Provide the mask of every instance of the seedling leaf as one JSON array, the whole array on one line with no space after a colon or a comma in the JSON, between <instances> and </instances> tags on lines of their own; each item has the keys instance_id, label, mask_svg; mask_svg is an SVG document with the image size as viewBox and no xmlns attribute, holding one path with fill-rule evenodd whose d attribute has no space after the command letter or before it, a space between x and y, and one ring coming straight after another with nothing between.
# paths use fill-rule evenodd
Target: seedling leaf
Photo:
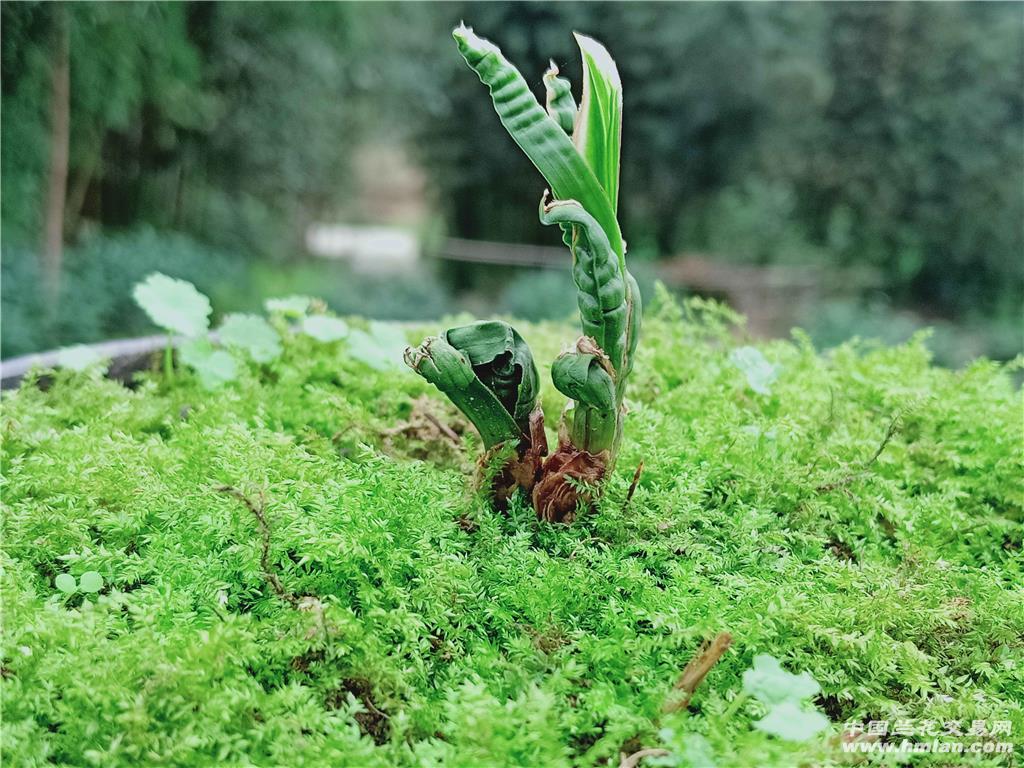
<instances>
[{"instance_id":1,"label":"seedling leaf","mask_svg":"<svg viewBox=\"0 0 1024 768\"><path fill-rule=\"evenodd\" d=\"M150 275L143 281L135 286L133 293L134 299L156 325L171 333L176 333L189 337L196 337L206 332L209 327L209 316L212 310L209 299L197 290L192 283L169 277L158 272Z\"/></svg>"},{"instance_id":2,"label":"seedling leaf","mask_svg":"<svg viewBox=\"0 0 1024 768\"><path fill-rule=\"evenodd\" d=\"M203 387L211 390L216 389L237 378L238 373L237 364L231 354L222 350L216 350L206 338L191 341L183 345L180 350L180 357L183 363L194 369Z\"/></svg>"},{"instance_id":3,"label":"seedling leaf","mask_svg":"<svg viewBox=\"0 0 1024 768\"><path fill-rule=\"evenodd\" d=\"M809 740L827 728L829 724L829 720L819 712L801 705L793 701L786 701L772 707L766 716L754 724L754 728L788 741L800 742Z\"/></svg>"},{"instance_id":4,"label":"seedling leaf","mask_svg":"<svg viewBox=\"0 0 1024 768\"><path fill-rule=\"evenodd\" d=\"M74 594L77 590L76 579L70 574L66 573L62 573L57 575L54 582L57 589L66 594Z\"/></svg>"},{"instance_id":5,"label":"seedling leaf","mask_svg":"<svg viewBox=\"0 0 1024 768\"><path fill-rule=\"evenodd\" d=\"M104 581L101 575L95 571L87 571L82 574L79 580L79 587L82 592L91 593L98 593L103 587Z\"/></svg>"},{"instance_id":6,"label":"seedling leaf","mask_svg":"<svg viewBox=\"0 0 1024 768\"><path fill-rule=\"evenodd\" d=\"M778 377L782 367L771 364L757 348L748 346L736 349L730 356L730 361L746 375L748 385L753 391L763 395L770 395L770 386Z\"/></svg>"},{"instance_id":7,"label":"seedling leaf","mask_svg":"<svg viewBox=\"0 0 1024 768\"><path fill-rule=\"evenodd\" d=\"M798 675L786 671L777 659L767 654L760 654L754 657L753 667L743 673L743 691L769 706L785 702L799 703L820 693L820 686L806 671Z\"/></svg>"},{"instance_id":8,"label":"seedling leaf","mask_svg":"<svg viewBox=\"0 0 1024 768\"><path fill-rule=\"evenodd\" d=\"M349 335L349 326L344 320L324 315L315 315L304 318L302 325L302 332L323 343L329 343L345 338Z\"/></svg>"},{"instance_id":9,"label":"seedling leaf","mask_svg":"<svg viewBox=\"0 0 1024 768\"><path fill-rule=\"evenodd\" d=\"M257 315L247 314L231 314L226 317L218 332L220 340L225 346L239 348L247 352L253 360L259 363L268 363L281 355L280 337L267 321Z\"/></svg>"},{"instance_id":10,"label":"seedling leaf","mask_svg":"<svg viewBox=\"0 0 1024 768\"><path fill-rule=\"evenodd\" d=\"M378 371L401 369L402 354L409 343L403 330L395 324L374 321L370 323L369 333L358 329L352 329L348 339L349 355Z\"/></svg>"}]
</instances>

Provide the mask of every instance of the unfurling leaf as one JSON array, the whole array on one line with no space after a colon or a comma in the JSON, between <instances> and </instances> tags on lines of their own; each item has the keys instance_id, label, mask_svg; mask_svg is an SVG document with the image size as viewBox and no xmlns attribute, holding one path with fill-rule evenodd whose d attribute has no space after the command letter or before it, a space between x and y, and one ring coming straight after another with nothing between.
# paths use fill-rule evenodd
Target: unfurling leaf
<instances>
[{"instance_id":1,"label":"unfurling leaf","mask_svg":"<svg viewBox=\"0 0 1024 768\"><path fill-rule=\"evenodd\" d=\"M623 277L622 262L612 250L604 232L594 219L576 200L557 200L548 202L542 199L540 214L541 222L547 224L572 225L573 277L578 289L577 297L584 335L591 337L609 358L615 371L621 370L627 358L627 332L628 310L626 300L626 285Z\"/></svg>"},{"instance_id":2,"label":"unfurling leaf","mask_svg":"<svg viewBox=\"0 0 1024 768\"><path fill-rule=\"evenodd\" d=\"M450 329L445 334L446 340L468 357L477 376L495 395L510 414L524 434L529 433L529 417L534 409L539 388L539 377L529 348L517 332L506 323L498 321L485 321Z\"/></svg>"},{"instance_id":3,"label":"unfurling leaf","mask_svg":"<svg viewBox=\"0 0 1024 768\"><path fill-rule=\"evenodd\" d=\"M584 80L579 115L573 135L573 142L605 191L613 212L617 211L620 165L620 152L622 121L622 88L616 64L604 46L592 38L576 32L575 37L582 53Z\"/></svg>"},{"instance_id":4,"label":"unfurling leaf","mask_svg":"<svg viewBox=\"0 0 1024 768\"><path fill-rule=\"evenodd\" d=\"M406 349L405 358L406 364L445 394L470 420L478 430L485 445L488 449L509 441L519 441L523 436L523 432L516 423L512 415L493 392L478 377L468 356L440 337L428 337L417 349Z\"/></svg>"},{"instance_id":5,"label":"unfurling leaf","mask_svg":"<svg viewBox=\"0 0 1024 768\"><path fill-rule=\"evenodd\" d=\"M548 113L563 130L567 134L571 136L573 132L577 113L577 107L571 92L571 85L567 79L559 77L558 68L552 60L543 78L546 89L546 109Z\"/></svg>"},{"instance_id":6,"label":"unfurling leaf","mask_svg":"<svg viewBox=\"0 0 1024 768\"><path fill-rule=\"evenodd\" d=\"M565 132L537 101L521 74L506 60L496 45L475 35L471 29L461 26L452 32L461 54L490 91L496 112L505 128L547 181L555 197L561 200L577 200L603 229L613 251L620 257L624 254L624 247L614 208L604 188Z\"/></svg>"},{"instance_id":7,"label":"unfurling leaf","mask_svg":"<svg viewBox=\"0 0 1024 768\"><path fill-rule=\"evenodd\" d=\"M614 413L616 409L615 384L608 370L608 361L598 354L575 352L562 354L553 364L551 372L553 383L558 390L570 398L593 408Z\"/></svg>"},{"instance_id":8,"label":"unfurling leaf","mask_svg":"<svg viewBox=\"0 0 1024 768\"><path fill-rule=\"evenodd\" d=\"M554 363L551 370L552 380L557 389L575 401L575 407L562 417L571 422L570 432L572 444L577 448L595 454L614 448L619 421L616 387L609 361L590 338L582 338L577 343L577 351L563 354Z\"/></svg>"},{"instance_id":9,"label":"unfurling leaf","mask_svg":"<svg viewBox=\"0 0 1024 768\"><path fill-rule=\"evenodd\" d=\"M209 316L212 310L210 303L207 297L198 291L192 283L182 280L174 279L160 273L153 273L142 282L136 285L133 292L133 298L156 325L171 333L176 333L189 337L195 337L205 333L209 327Z\"/></svg>"},{"instance_id":10,"label":"unfurling leaf","mask_svg":"<svg viewBox=\"0 0 1024 768\"><path fill-rule=\"evenodd\" d=\"M218 330L219 339L225 346L243 349L256 363L268 363L281 355L280 337L273 327L260 316L248 314L231 314L226 317Z\"/></svg>"}]
</instances>

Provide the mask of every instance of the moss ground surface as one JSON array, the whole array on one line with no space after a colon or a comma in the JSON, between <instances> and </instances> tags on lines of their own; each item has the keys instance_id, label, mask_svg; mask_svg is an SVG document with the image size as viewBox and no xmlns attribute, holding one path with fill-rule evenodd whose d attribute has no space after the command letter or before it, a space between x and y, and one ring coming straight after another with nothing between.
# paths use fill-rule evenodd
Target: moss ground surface
<instances>
[{"instance_id":1,"label":"moss ground surface","mask_svg":"<svg viewBox=\"0 0 1024 768\"><path fill-rule=\"evenodd\" d=\"M836 743L844 722L872 720L1011 721L1017 756L891 756L885 764L1011 765L1024 748L1024 613L1021 398L1006 368L983 360L955 373L932 367L923 342L892 349L851 344L821 355L800 337L759 346L780 372L768 395L755 393L729 356L737 344L724 311L695 304L684 310L662 298L650 312L628 398L630 408L622 454L600 506L569 527L539 524L524 504L498 514L471 488L478 443L438 393L408 372L377 373L346 357L344 345L292 338L281 359L210 395L184 373L170 387L154 372L133 389L83 374L60 373L45 391L30 382L3 403L3 750L7 765L618 766L621 752L659 746L672 752L661 764L741 766L856 765ZM758 653L772 654L793 672L808 671L824 689L815 704L832 722L832 731L804 743L785 742L752 727L765 711L753 700L731 707ZM697 691L688 712L661 713L675 680L704 639L727 629L735 642ZM548 361L573 335L568 325L521 326L539 361ZM54 587L57 574L100 572L106 585L96 597L67 596ZM261 564L263 535L254 511L220 485L234 486L262 511L270 533L266 574ZM542 368L549 428L563 404ZM458 443L438 431L426 413L463 433ZM645 467L631 504L623 504L638 462Z\"/></svg>"}]
</instances>

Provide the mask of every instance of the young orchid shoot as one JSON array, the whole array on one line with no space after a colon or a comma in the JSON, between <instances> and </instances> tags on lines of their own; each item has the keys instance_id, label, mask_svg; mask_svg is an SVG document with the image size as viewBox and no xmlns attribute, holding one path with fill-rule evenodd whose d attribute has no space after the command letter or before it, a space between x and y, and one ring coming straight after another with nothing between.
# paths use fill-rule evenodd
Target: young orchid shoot
<instances>
[{"instance_id":1,"label":"young orchid shoot","mask_svg":"<svg viewBox=\"0 0 1024 768\"><path fill-rule=\"evenodd\" d=\"M562 415L557 449L548 456L542 413L537 403L538 377L530 351L518 333L505 323L490 321L452 329L406 352L406 363L444 393L476 425L487 451L483 466L501 462L491 482L491 494L500 505L518 488L527 493L540 519L570 523L580 506L591 503L615 460L623 429L623 394L639 338L641 310L638 286L625 265L625 245L617 219L623 93L617 69L607 50L592 38L576 34L583 61L583 93L578 108L569 85L552 62L545 76L546 105L542 107L519 72L496 46L462 25L453 32L460 54L488 88L499 120L550 186L542 195L539 214L542 224L559 226L571 254L583 335L551 364L553 386L572 400Z\"/></svg>"}]
</instances>

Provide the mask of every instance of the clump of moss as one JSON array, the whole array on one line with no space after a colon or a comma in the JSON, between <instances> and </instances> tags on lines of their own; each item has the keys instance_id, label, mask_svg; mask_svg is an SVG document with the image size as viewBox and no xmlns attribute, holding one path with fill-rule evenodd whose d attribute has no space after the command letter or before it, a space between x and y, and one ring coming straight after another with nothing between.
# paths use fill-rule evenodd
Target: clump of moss
<instances>
[{"instance_id":1,"label":"clump of moss","mask_svg":"<svg viewBox=\"0 0 1024 768\"><path fill-rule=\"evenodd\" d=\"M469 484L476 437L401 426L422 423L424 403L434 403L431 418L446 425L453 415L438 394L411 372L376 372L347 357L344 345L290 337L277 361L248 367L237 380L211 396L186 371L170 387L155 373L129 388L85 374L59 373L45 391L29 381L3 407L3 749L11 765L259 764L264 765L618 765L619 753L660 746L670 764L693 765L692 737L720 766L826 764L844 761L834 736L846 721L875 719L1010 720L1017 738L1024 732L1021 398L1006 368L983 360L957 372L933 368L922 338L896 349L852 344L819 355L802 335L738 353L734 317L711 303L679 306L660 296L627 398L628 437L599 506L569 527L540 523L521 497L499 513ZM814 703L833 723L832 733L803 743L785 742L751 726L765 712L755 700L731 707L757 654L771 654L791 670L810 673L823 690ZM734 644L705 679L686 711L662 713L674 683L705 637L730 631ZM526 325L520 330L542 360L553 358L566 332L556 325ZM100 594L63 593L54 578L101 573ZM914 756L921 765L1001 764L1006 757ZM552 393L543 404L552 424L562 401ZM645 463L633 498L625 504L634 468Z\"/></svg>"}]
</instances>

